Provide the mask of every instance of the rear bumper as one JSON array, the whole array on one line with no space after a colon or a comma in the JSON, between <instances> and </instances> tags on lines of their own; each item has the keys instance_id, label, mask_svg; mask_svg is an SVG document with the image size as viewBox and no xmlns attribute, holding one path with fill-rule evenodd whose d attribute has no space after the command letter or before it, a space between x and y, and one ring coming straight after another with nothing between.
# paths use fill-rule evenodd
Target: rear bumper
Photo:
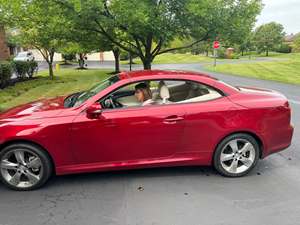
<instances>
[{"instance_id":1,"label":"rear bumper","mask_svg":"<svg viewBox=\"0 0 300 225\"><path fill-rule=\"evenodd\" d=\"M269 148L264 150L262 157L263 158L264 158L272 154L279 152L288 148L291 144L294 131L294 127L291 125L286 129L282 129L280 133L280 142L278 138L274 137L270 138L270 143L268 144Z\"/></svg>"}]
</instances>

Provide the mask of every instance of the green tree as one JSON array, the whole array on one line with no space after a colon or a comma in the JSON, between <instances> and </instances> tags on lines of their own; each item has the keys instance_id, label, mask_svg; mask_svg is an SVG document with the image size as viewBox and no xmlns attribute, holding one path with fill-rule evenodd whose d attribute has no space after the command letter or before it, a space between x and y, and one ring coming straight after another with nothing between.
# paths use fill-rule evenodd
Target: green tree
<instances>
[{"instance_id":1,"label":"green tree","mask_svg":"<svg viewBox=\"0 0 300 225\"><path fill-rule=\"evenodd\" d=\"M269 51L274 49L281 44L282 44L285 33L284 32L284 27L280 24L275 22L271 22L260 26L255 30L254 37L254 41L258 51L261 52L265 52L267 57L269 55Z\"/></svg>"},{"instance_id":2,"label":"green tree","mask_svg":"<svg viewBox=\"0 0 300 225\"><path fill-rule=\"evenodd\" d=\"M254 47L253 33L249 33L249 35L243 40L239 46L240 50L242 56L244 56L244 53L248 51L251 51Z\"/></svg>"},{"instance_id":3,"label":"green tree","mask_svg":"<svg viewBox=\"0 0 300 225\"><path fill-rule=\"evenodd\" d=\"M167 52L189 48L199 43L208 39L213 39L217 37L227 38L232 37L242 37L246 31L250 31L254 24L256 16L260 13L261 7L261 0L154 0L89 0L85 1L79 0L54 0L64 8L69 10L78 23L78 28L95 32L104 35L114 46L129 52L133 55L138 55L141 59L145 69L151 69L151 63L156 56ZM184 40L188 39L193 41L186 45L174 47L168 47L171 42L177 38ZM245 32L240 32L242 26Z\"/></svg>"},{"instance_id":4,"label":"green tree","mask_svg":"<svg viewBox=\"0 0 300 225\"><path fill-rule=\"evenodd\" d=\"M79 62L82 62L85 54L91 51L112 51L114 55L115 59L115 73L120 72L120 55L121 51L119 47L112 42L110 40L107 36L100 32L95 31L94 27L93 16L94 12L98 8L93 8L97 2L95 1L82 1L72 0L68 3L67 1L59 1L54 0L59 7L63 7L66 11L64 15L65 19L69 20L69 23L72 24L72 29L68 36L69 41L77 43L80 49L84 51L79 53L80 58ZM115 37L113 26L109 25L107 28L106 32L109 33L110 37Z\"/></svg>"},{"instance_id":5,"label":"green tree","mask_svg":"<svg viewBox=\"0 0 300 225\"><path fill-rule=\"evenodd\" d=\"M33 0L29 1L23 0L14 1L2 0L1 8L6 10L5 13L5 18L11 21L11 25L17 30L17 34L15 38L20 45L30 48L31 47L37 48L45 60L48 64L49 70L49 76L53 79L54 75L53 70L53 61L55 52L66 43L66 35L68 32L69 26L69 22L64 15L64 11L56 4L51 1Z\"/></svg>"}]
</instances>

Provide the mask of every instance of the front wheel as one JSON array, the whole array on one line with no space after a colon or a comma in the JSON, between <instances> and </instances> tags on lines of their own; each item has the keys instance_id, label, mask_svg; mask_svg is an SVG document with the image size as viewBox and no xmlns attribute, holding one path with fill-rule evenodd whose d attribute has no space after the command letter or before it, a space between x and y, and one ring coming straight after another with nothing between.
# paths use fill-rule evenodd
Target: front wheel
<instances>
[{"instance_id":1,"label":"front wheel","mask_svg":"<svg viewBox=\"0 0 300 225\"><path fill-rule=\"evenodd\" d=\"M229 136L222 141L218 146L215 152L214 157L214 166L217 171L222 175L230 177L240 177L245 175L249 173L256 165L259 158L260 148L256 140L251 136L247 134L239 133L241 134L236 134Z\"/></svg>"},{"instance_id":2,"label":"front wheel","mask_svg":"<svg viewBox=\"0 0 300 225\"><path fill-rule=\"evenodd\" d=\"M43 150L36 146L28 144L14 144L4 148L0 153L0 178L5 185L14 190L20 191L24 191L36 189L44 184L48 180L51 175L52 171L52 165L50 160L47 154Z\"/></svg>"}]
</instances>

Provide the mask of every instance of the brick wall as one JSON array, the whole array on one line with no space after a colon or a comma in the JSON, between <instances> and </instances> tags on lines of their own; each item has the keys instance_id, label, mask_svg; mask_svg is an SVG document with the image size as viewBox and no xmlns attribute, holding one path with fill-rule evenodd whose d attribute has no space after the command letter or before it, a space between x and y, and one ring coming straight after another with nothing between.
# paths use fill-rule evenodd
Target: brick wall
<instances>
[{"instance_id":1,"label":"brick wall","mask_svg":"<svg viewBox=\"0 0 300 225\"><path fill-rule=\"evenodd\" d=\"M5 60L9 58L10 56L9 49L6 43L6 41L4 28L0 23L0 60Z\"/></svg>"}]
</instances>

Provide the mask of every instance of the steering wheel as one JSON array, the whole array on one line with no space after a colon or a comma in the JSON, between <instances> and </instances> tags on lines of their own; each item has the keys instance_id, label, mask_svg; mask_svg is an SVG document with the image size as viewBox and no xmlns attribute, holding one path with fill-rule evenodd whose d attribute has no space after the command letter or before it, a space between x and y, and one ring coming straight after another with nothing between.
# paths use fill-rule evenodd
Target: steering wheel
<instances>
[{"instance_id":1,"label":"steering wheel","mask_svg":"<svg viewBox=\"0 0 300 225\"><path fill-rule=\"evenodd\" d=\"M108 108L114 108L112 109L117 108L122 108L123 106L123 104L122 104L115 99L114 100L113 96L111 96L107 98L104 102L105 107Z\"/></svg>"}]
</instances>

